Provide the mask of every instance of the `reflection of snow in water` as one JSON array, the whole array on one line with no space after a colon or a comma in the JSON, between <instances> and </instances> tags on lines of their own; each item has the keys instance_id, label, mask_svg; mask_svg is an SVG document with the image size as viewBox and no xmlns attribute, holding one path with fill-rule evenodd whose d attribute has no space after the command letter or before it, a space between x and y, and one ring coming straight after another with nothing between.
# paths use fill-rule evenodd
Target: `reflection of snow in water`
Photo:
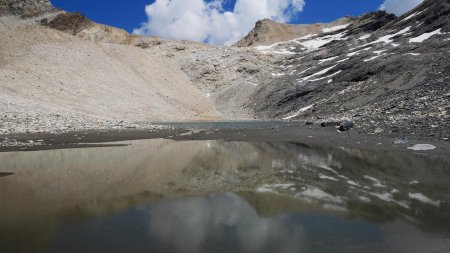
<instances>
[{"instance_id":1,"label":"reflection of snow in water","mask_svg":"<svg viewBox=\"0 0 450 253\"><path fill-rule=\"evenodd\" d=\"M432 150L436 148L436 147L430 144L417 144L415 145L406 149L408 149L416 151L421 151Z\"/></svg>"}]
</instances>

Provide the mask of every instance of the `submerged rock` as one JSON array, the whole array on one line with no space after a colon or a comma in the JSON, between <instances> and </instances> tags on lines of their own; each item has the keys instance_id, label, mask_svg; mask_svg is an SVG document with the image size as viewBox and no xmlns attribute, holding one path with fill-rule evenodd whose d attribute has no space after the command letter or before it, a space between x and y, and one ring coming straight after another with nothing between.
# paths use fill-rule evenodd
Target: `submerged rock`
<instances>
[{"instance_id":1,"label":"submerged rock","mask_svg":"<svg viewBox=\"0 0 450 253\"><path fill-rule=\"evenodd\" d=\"M351 121L344 121L340 123L339 127L339 131L347 131L354 127L354 123Z\"/></svg>"}]
</instances>

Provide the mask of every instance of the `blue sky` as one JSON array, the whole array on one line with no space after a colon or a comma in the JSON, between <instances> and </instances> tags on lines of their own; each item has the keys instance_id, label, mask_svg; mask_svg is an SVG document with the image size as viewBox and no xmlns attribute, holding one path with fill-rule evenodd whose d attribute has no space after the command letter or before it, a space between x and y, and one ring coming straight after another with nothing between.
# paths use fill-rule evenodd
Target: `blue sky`
<instances>
[{"instance_id":1,"label":"blue sky","mask_svg":"<svg viewBox=\"0 0 450 253\"><path fill-rule=\"evenodd\" d=\"M66 0L51 0L53 5L66 11L75 12L80 12L96 22L122 28L130 32L144 22L148 20L145 12L145 6L154 2L154 0L94 0L74 0L70 1ZM349 15L355 16L372 11L377 10L383 1L379 0L307 0L303 12L299 13L290 23L306 23L329 22L344 16ZM226 9L231 10L234 5L234 0L226 4Z\"/></svg>"},{"instance_id":2,"label":"blue sky","mask_svg":"<svg viewBox=\"0 0 450 253\"><path fill-rule=\"evenodd\" d=\"M144 35L155 35L165 38L179 40L189 40L209 43L219 45L231 45L244 36L253 28L256 21L267 17L279 22L299 24L305 24L321 22L329 22L345 16L356 16L380 9L381 5L385 7L387 11L400 15L420 3L423 0L131 0L94 0L51 0L54 6L70 12L79 12L96 22L121 28L134 33Z\"/></svg>"}]
</instances>

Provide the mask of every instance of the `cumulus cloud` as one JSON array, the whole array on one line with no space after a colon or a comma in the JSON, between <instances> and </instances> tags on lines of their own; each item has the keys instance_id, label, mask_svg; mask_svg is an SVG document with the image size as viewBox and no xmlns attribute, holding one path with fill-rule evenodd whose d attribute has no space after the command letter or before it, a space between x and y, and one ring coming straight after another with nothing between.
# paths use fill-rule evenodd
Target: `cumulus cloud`
<instances>
[{"instance_id":1,"label":"cumulus cloud","mask_svg":"<svg viewBox=\"0 0 450 253\"><path fill-rule=\"evenodd\" d=\"M170 39L183 40L190 40L220 45L230 45L236 42L252 29L256 21L265 18L269 18L281 22L289 22L297 14L303 10L304 0L236 0L233 11L224 11L225 4L230 3L231 0L188 0L157 0L144 8L149 20L142 24L141 27L134 29L134 34L151 35L155 35Z\"/></svg>"},{"instance_id":2,"label":"cumulus cloud","mask_svg":"<svg viewBox=\"0 0 450 253\"><path fill-rule=\"evenodd\" d=\"M422 0L385 0L385 1L380 8L381 9L387 11L385 12L393 13L398 16L399 16L409 11L424 1Z\"/></svg>"}]
</instances>

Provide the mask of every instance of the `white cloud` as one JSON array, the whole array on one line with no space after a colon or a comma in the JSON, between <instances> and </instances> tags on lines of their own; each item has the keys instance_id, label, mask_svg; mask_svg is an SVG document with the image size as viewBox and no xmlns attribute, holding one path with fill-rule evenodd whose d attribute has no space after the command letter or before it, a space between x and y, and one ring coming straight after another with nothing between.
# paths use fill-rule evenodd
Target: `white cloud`
<instances>
[{"instance_id":1,"label":"white cloud","mask_svg":"<svg viewBox=\"0 0 450 253\"><path fill-rule=\"evenodd\" d=\"M221 45L230 45L234 43L244 36L252 29L256 21L265 18L269 18L281 22L288 22L297 14L302 11L304 4L304 0L237 0L232 12L223 10L223 6L231 0L216 0L212 1L198 0L156 0L154 3L146 6L145 10L148 17L148 21L142 24L140 28L134 29L133 33L147 35L155 35L170 39L183 40L181 39L205 42Z\"/></svg>"},{"instance_id":2,"label":"white cloud","mask_svg":"<svg viewBox=\"0 0 450 253\"><path fill-rule=\"evenodd\" d=\"M422 0L385 0L385 1L380 8L381 9L387 11L385 12L393 13L399 16L409 11L424 1Z\"/></svg>"}]
</instances>

